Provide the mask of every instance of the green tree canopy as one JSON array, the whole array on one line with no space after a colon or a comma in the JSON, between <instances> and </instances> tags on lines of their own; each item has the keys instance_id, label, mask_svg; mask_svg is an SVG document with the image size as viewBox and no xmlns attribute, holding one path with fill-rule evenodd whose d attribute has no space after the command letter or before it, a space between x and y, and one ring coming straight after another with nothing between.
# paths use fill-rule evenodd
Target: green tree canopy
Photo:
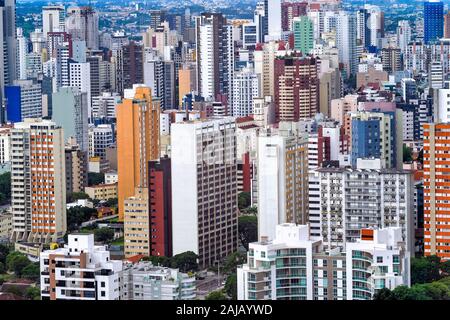
<instances>
[{"instance_id":1,"label":"green tree canopy","mask_svg":"<svg viewBox=\"0 0 450 320\"><path fill-rule=\"evenodd\" d=\"M81 223L89 221L93 216L97 214L97 210L93 208L76 206L71 208L67 210L67 225L68 231L73 231L77 229L81 224Z\"/></svg>"},{"instance_id":2,"label":"green tree canopy","mask_svg":"<svg viewBox=\"0 0 450 320\"><path fill-rule=\"evenodd\" d=\"M104 183L104 173L99 173L89 172L88 175L88 185L90 186L97 185L103 183Z\"/></svg>"},{"instance_id":3,"label":"green tree canopy","mask_svg":"<svg viewBox=\"0 0 450 320\"><path fill-rule=\"evenodd\" d=\"M238 194L238 208L241 210L247 208L251 205L251 194L248 192L242 192Z\"/></svg>"},{"instance_id":4,"label":"green tree canopy","mask_svg":"<svg viewBox=\"0 0 450 320\"><path fill-rule=\"evenodd\" d=\"M26 289L25 293L25 297L28 299L33 300L40 300L40 290L39 288L34 286L30 286L30 287Z\"/></svg>"},{"instance_id":5,"label":"green tree canopy","mask_svg":"<svg viewBox=\"0 0 450 320\"><path fill-rule=\"evenodd\" d=\"M104 242L108 242L113 240L114 236L114 230L110 228L106 227L98 229L97 228L94 232L94 235L95 241Z\"/></svg>"},{"instance_id":6,"label":"green tree canopy","mask_svg":"<svg viewBox=\"0 0 450 320\"><path fill-rule=\"evenodd\" d=\"M236 272L237 266L244 264L246 261L246 254L238 251L233 253L226 257L222 267L223 273L232 273Z\"/></svg>"},{"instance_id":7,"label":"green tree canopy","mask_svg":"<svg viewBox=\"0 0 450 320\"><path fill-rule=\"evenodd\" d=\"M227 277L227 279L225 285L225 290L229 297L233 300L237 300L237 274L235 273L232 274Z\"/></svg>"},{"instance_id":8,"label":"green tree canopy","mask_svg":"<svg viewBox=\"0 0 450 320\"><path fill-rule=\"evenodd\" d=\"M186 252L175 255L171 258L171 267L174 268L178 268L181 272L196 271L198 270L198 262L197 264L198 255L191 251Z\"/></svg>"},{"instance_id":9,"label":"green tree canopy","mask_svg":"<svg viewBox=\"0 0 450 320\"><path fill-rule=\"evenodd\" d=\"M67 199L66 199L68 203L75 202L78 200L83 199L89 199L89 195L83 192L75 192L67 194Z\"/></svg>"},{"instance_id":10,"label":"green tree canopy","mask_svg":"<svg viewBox=\"0 0 450 320\"><path fill-rule=\"evenodd\" d=\"M219 291L214 291L208 294L205 298L205 300L227 300L227 298L225 294L224 294L222 290L217 290Z\"/></svg>"},{"instance_id":11,"label":"green tree canopy","mask_svg":"<svg viewBox=\"0 0 450 320\"><path fill-rule=\"evenodd\" d=\"M257 241L258 232L258 228L257 217L252 215L246 215L238 217L238 236L241 243L243 247L247 250L249 249L249 243Z\"/></svg>"},{"instance_id":12,"label":"green tree canopy","mask_svg":"<svg viewBox=\"0 0 450 320\"><path fill-rule=\"evenodd\" d=\"M21 277L23 272L24 268L28 266L31 262L26 256L21 253L17 252L11 252L7 257L7 266L9 271L13 271L14 273L17 277Z\"/></svg>"},{"instance_id":13,"label":"green tree canopy","mask_svg":"<svg viewBox=\"0 0 450 320\"><path fill-rule=\"evenodd\" d=\"M40 278L40 267L38 262L34 263L31 263L22 269L22 277L25 278L36 281Z\"/></svg>"}]
</instances>

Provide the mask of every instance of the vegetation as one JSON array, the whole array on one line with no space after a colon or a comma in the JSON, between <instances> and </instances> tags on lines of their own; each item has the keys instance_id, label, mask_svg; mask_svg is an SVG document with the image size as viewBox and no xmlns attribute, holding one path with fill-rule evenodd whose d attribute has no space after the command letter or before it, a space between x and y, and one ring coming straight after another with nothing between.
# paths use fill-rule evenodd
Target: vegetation
<instances>
[{"instance_id":1,"label":"vegetation","mask_svg":"<svg viewBox=\"0 0 450 320\"><path fill-rule=\"evenodd\" d=\"M398 286L392 291L386 288L382 289L374 296L374 300L450 300L450 277L447 277L440 280L430 283L420 284L416 284L409 288L406 286Z\"/></svg>"},{"instance_id":2,"label":"vegetation","mask_svg":"<svg viewBox=\"0 0 450 320\"><path fill-rule=\"evenodd\" d=\"M88 175L88 185L90 186L97 185L103 183L104 183L104 173L99 173L89 172Z\"/></svg>"},{"instance_id":3,"label":"vegetation","mask_svg":"<svg viewBox=\"0 0 450 320\"><path fill-rule=\"evenodd\" d=\"M8 204L11 198L11 176L10 172L7 172L0 175L0 205L4 205Z\"/></svg>"},{"instance_id":4,"label":"vegetation","mask_svg":"<svg viewBox=\"0 0 450 320\"><path fill-rule=\"evenodd\" d=\"M238 251L229 255L225 260L222 267L223 273L231 274L232 273L236 272L237 267L240 265L244 264L246 261L246 254Z\"/></svg>"},{"instance_id":5,"label":"vegetation","mask_svg":"<svg viewBox=\"0 0 450 320\"><path fill-rule=\"evenodd\" d=\"M39 279L40 272L39 267L39 262L34 263L29 260L25 255L21 253L16 251L12 251L7 255L6 260L6 265L8 270L14 273L15 276L25 278L36 281Z\"/></svg>"},{"instance_id":6,"label":"vegetation","mask_svg":"<svg viewBox=\"0 0 450 320\"><path fill-rule=\"evenodd\" d=\"M237 274L235 273L232 274L227 277L227 279L225 285L225 290L228 296L233 300L237 300Z\"/></svg>"},{"instance_id":7,"label":"vegetation","mask_svg":"<svg viewBox=\"0 0 450 320\"><path fill-rule=\"evenodd\" d=\"M94 231L94 235L95 241L102 242L109 242L113 240L114 238L114 230L110 228L106 227L102 227L104 228L97 229Z\"/></svg>"},{"instance_id":8,"label":"vegetation","mask_svg":"<svg viewBox=\"0 0 450 320\"><path fill-rule=\"evenodd\" d=\"M82 223L90 220L93 216L97 214L97 210L92 208L86 207L82 207L76 206L78 207L74 207L67 210L67 227L68 231L73 231L77 229L78 229L81 224Z\"/></svg>"},{"instance_id":9,"label":"vegetation","mask_svg":"<svg viewBox=\"0 0 450 320\"><path fill-rule=\"evenodd\" d=\"M408 147L404 144L403 145L403 162L412 162L413 160L412 149Z\"/></svg>"},{"instance_id":10,"label":"vegetation","mask_svg":"<svg viewBox=\"0 0 450 320\"><path fill-rule=\"evenodd\" d=\"M214 291L208 294L205 298L205 300L227 300L227 298L223 291L224 290L217 290L219 291Z\"/></svg>"},{"instance_id":11,"label":"vegetation","mask_svg":"<svg viewBox=\"0 0 450 320\"><path fill-rule=\"evenodd\" d=\"M30 286L26 291L25 294L25 298L32 300L40 300L40 290L39 288L34 286Z\"/></svg>"},{"instance_id":12,"label":"vegetation","mask_svg":"<svg viewBox=\"0 0 450 320\"><path fill-rule=\"evenodd\" d=\"M178 254L172 257L156 256L152 256L143 258L142 260L147 261L151 261L153 265L157 266L158 265L165 267L178 268L182 272L193 272L198 271L198 265L197 261L198 257L193 251L188 251L183 253Z\"/></svg>"},{"instance_id":13,"label":"vegetation","mask_svg":"<svg viewBox=\"0 0 450 320\"><path fill-rule=\"evenodd\" d=\"M257 217L253 215L246 215L238 217L238 236L241 243L243 247L247 250L249 249L249 243L257 241L258 229L257 221Z\"/></svg>"},{"instance_id":14,"label":"vegetation","mask_svg":"<svg viewBox=\"0 0 450 320\"><path fill-rule=\"evenodd\" d=\"M241 210L247 208L251 205L251 194L248 192L242 192L238 194L238 208Z\"/></svg>"},{"instance_id":15,"label":"vegetation","mask_svg":"<svg viewBox=\"0 0 450 320\"><path fill-rule=\"evenodd\" d=\"M392 291L386 288L379 291L374 297L375 300L450 300L450 261L441 261L439 257L434 255L430 256L411 259L411 281L412 285L409 289L407 286L401 286L397 287Z\"/></svg>"},{"instance_id":16,"label":"vegetation","mask_svg":"<svg viewBox=\"0 0 450 320\"><path fill-rule=\"evenodd\" d=\"M67 203L71 203L81 199L89 199L89 195L83 192L72 192L74 193L69 193L66 198Z\"/></svg>"},{"instance_id":17,"label":"vegetation","mask_svg":"<svg viewBox=\"0 0 450 320\"><path fill-rule=\"evenodd\" d=\"M105 206L112 207L117 207L118 205L118 198L111 198L107 200L105 204L107 205Z\"/></svg>"},{"instance_id":18,"label":"vegetation","mask_svg":"<svg viewBox=\"0 0 450 320\"><path fill-rule=\"evenodd\" d=\"M416 258L411 258L411 284L419 284L430 283L439 280L442 276L440 272L441 268L446 271L448 271L448 264L444 262L440 263L440 258L435 255L431 256Z\"/></svg>"}]
</instances>

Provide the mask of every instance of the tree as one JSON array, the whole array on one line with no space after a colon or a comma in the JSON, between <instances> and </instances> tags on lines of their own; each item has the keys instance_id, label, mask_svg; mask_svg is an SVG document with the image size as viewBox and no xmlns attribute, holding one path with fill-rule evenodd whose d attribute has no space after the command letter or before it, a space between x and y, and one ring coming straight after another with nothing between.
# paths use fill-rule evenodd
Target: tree
<instances>
[{"instance_id":1,"label":"tree","mask_svg":"<svg viewBox=\"0 0 450 320\"><path fill-rule=\"evenodd\" d=\"M114 239L114 230L110 228L106 227L103 228L97 229L94 231L94 235L95 241L104 242L108 242Z\"/></svg>"},{"instance_id":2,"label":"tree","mask_svg":"<svg viewBox=\"0 0 450 320\"><path fill-rule=\"evenodd\" d=\"M238 218L238 236L241 243L243 247L247 250L249 249L249 243L257 241L258 231L257 218L258 217L249 215L245 215Z\"/></svg>"},{"instance_id":3,"label":"tree","mask_svg":"<svg viewBox=\"0 0 450 320\"><path fill-rule=\"evenodd\" d=\"M191 251L186 251L188 252L181 253L176 255L171 258L171 267L174 268L178 268L181 272L196 271L198 270L198 265L197 261L198 257L195 253Z\"/></svg>"},{"instance_id":4,"label":"tree","mask_svg":"<svg viewBox=\"0 0 450 320\"><path fill-rule=\"evenodd\" d=\"M214 291L208 294L205 298L205 300L227 300L227 297L225 295L222 290L218 290L220 291Z\"/></svg>"},{"instance_id":5,"label":"tree","mask_svg":"<svg viewBox=\"0 0 450 320\"><path fill-rule=\"evenodd\" d=\"M27 257L21 253L17 252L11 252L7 257L7 262L8 270L13 271L17 277L21 277L24 269L26 267L31 263Z\"/></svg>"},{"instance_id":6,"label":"tree","mask_svg":"<svg viewBox=\"0 0 450 320\"><path fill-rule=\"evenodd\" d=\"M3 205L8 204L11 198L11 172L7 172L0 175L0 205Z\"/></svg>"},{"instance_id":7,"label":"tree","mask_svg":"<svg viewBox=\"0 0 450 320\"><path fill-rule=\"evenodd\" d=\"M90 220L92 216L97 214L97 210L93 208L76 206L71 208L67 210L67 225L68 231L72 231L77 229L80 225L81 223L86 222Z\"/></svg>"},{"instance_id":8,"label":"tree","mask_svg":"<svg viewBox=\"0 0 450 320\"><path fill-rule=\"evenodd\" d=\"M229 297L233 300L237 300L237 274L235 273L232 274L227 277L227 279L225 285L225 290Z\"/></svg>"},{"instance_id":9,"label":"tree","mask_svg":"<svg viewBox=\"0 0 450 320\"><path fill-rule=\"evenodd\" d=\"M413 161L412 152L411 148L407 147L406 144L403 144L403 162L409 162Z\"/></svg>"},{"instance_id":10,"label":"tree","mask_svg":"<svg viewBox=\"0 0 450 320\"><path fill-rule=\"evenodd\" d=\"M118 198L111 198L106 201L106 205L109 207L117 207L118 203Z\"/></svg>"},{"instance_id":11,"label":"tree","mask_svg":"<svg viewBox=\"0 0 450 320\"><path fill-rule=\"evenodd\" d=\"M6 258L7 256L10 252L10 248L7 246L3 244L0 244L0 262L4 264L6 264Z\"/></svg>"},{"instance_id":12,"label":"tree","mask_svg":"<svg viewBox=\"0 0 450 320\"><path fill-rule=\"evenodd\" d=\"M222 269L224 273L232 273L236 272L237 266L242 264L246 262L246 255L241 252L238 251L231 254L225 259Z\"/></svg>"},{"instance_id":13,"label":"tree","mask_svg":"<svg viewBox=\"0 0 450 320\"><path fill-rule=\"evenodd\" d=\"M440 258L436 256L426 256L428 257L414 258L411 259L411 283L414 284L429 283L440 279Z\"/></svg>"},{"instance_id":14,"label":"tree","mask_svg":"<svg viewBox=\"0 0 450 320\"><path fill-rule=\"evenodd\" d=\"M103 183L104 183L104 173L99 173L89 172L88 175L88 184L89 186L96 185Z\"/></svg>"},{"instance_id":15,"label":"tree","mask_svg":"<svg viewBox=\"0 0 450 320\"><path fill-rule=\"evenodd\" d=\"M393 292L389 289L388 288L384 288L380 290L373 296L373 300L394 300L394 296Z\"/></svg>"},{"instance_id":16,"label":"tree","mask_svg":"<svg viewBox=\"0 0 450 320\"><path fill-rule=\"evenodd\" d=\"M31 263L24 268L23 267L22 273L22 277L25 278L36 281L39 279L40 275L40 268L39 263Z\"/></svg>"},{"instance_id":17,"label":"tree","mask_svg":"<svg viewBox=\"0 0 450 320\"><path fill-rule=\"evenodd\" d=\"M238 194L238 208L241 210L246 208L250 206L251 204L251 194L248 192L242 192Z\"/></svg>"},{"instance_id":18,"label":"tree","mask_svg":"<svg viewBox=\"0 0 450 320\"><path fill-rule=\"evenodd\" d=\"M0 262L0 274L2 274L6 272L6 270L5 266L3 262Z\"/></svg>"},{"instance_id":19,"label":"tree","mask_svg":"<svg viewBox=\"0 0 450 320\"><path fill-rule=\"evenodd\" d=\"M78 200L83 199L89 199L89 195L83 192L72 192L74 193L69 193L66 198L68 199L66 199L68 203L75 202Z\"/></svg>"},{"instance_id":20,"label":"tree","mask_svg":"<svg viewBox=\"0 0 450 320\"><path fill-rule=\"evenodd\" d=\"M441 271L447 275L450 275L450 260L446 260L446 261L441 262L440 267Z\"/></svg>"},{"instance_id":21,"label":"tree","mask_svg":"<svg viewBox=\"0 0 450 320\"><path fill-rule=\"evenodd\" d=\"M28 299L33 300L40 300L40 290L39 288L34 286L30 286L30 287L26 289L25 293L25 297Z\"/></svg>"},{"instance_id":22,"label":"tree","mask_svg":"<svg viewBox=\"0 0 450 320\"><path fill-rule=\"evenodd\" d=\"M19 296L23 296L23 294L21 290L18 286L12 285L14 286L9 286L5 291L5 292L14 294L15 295Z\"/></svg>"}]
</instances>

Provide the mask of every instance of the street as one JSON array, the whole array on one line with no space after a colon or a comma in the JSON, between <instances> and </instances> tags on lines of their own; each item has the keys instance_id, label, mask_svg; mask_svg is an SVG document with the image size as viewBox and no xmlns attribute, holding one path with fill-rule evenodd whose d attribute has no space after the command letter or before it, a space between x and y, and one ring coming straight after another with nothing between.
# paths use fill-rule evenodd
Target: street
<instances>
[{"instance_id":1,"label":"street","mask_svg":"<svg viewBox=\"0 0 450 320\"><path fill-rule=\"evenodd\" d=\"M197 298L201 300L204 300L205 298L210 292L218 290L223 288L222 282L225 278L221 273L219 281L218 278L217 274L214 275L209 275L205 277L205 279L196 281L197 289Z\"/></svg>"}]
</instances>

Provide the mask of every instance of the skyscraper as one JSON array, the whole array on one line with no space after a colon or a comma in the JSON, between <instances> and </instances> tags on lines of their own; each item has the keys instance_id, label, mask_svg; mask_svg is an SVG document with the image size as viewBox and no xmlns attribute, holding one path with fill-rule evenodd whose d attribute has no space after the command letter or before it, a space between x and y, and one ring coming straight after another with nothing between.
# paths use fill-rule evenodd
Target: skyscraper
<instances>
[{"instance_id":1,"label":"skyscraper","mask_svg":"<svg viewBox=\"0 0 450 320\"><path fill-rule=\"evenodd\" d=\"M12 241L18 241L46 243L54 242L65 235L67 225L66 218L66 192L64 139L63 130L54 123L48 120L32 119L25 119L24 122L16 123L11 132L12 145L11 150L12 157L22 160L12 163L11 169L12 183L11 189L12 199L13 228Z\"/></svg>"},{"instance_id":2,"label":"skyscraper","mask_svg":"<svg viewBox=\"0 0 450 320\"><path fill-rule=\"evenodd\" d=\"M450 230L450 226L447 222L450 216L450 209L448 206L449 197L448 188L450 181L447 168L450 163L449 152L450 152L448 131L450 131L450 124L446 123L430 123L424 125L424 146L423 150L424 170L424 252L425 256L436 255L443 259L450 260L450 249L448 235Z\"/></svg>"},{"instance_id":3,"label":"skyscraper","mask_svg":"<svg viewBox=\"0 0 450 320\"><path fill-rule=\"evenodd\" d=\"M65 28L64 23L65 10L64 6L60 5L54 5L50 6L44 6L42 9L42 23L43 27L42 31L45 38L47 38L48 33L59 32L63 32Z\"/></svg>"},{"instance_id":4,"label":"skyscraper","mask_svg":"<svg viewBox=\"0 0 450 320\"><path fill-rule=\"evenodd\" d=\"M68 8L67 13L65 28L67 33L71 34L73 40L82 40L86 42L86 47L93 50L97 50L99 47L99 17L97 13L92 7L86 6L88 7L74 7Z\"/></svg>"},{"instance_id":5,"label":"skyscraper","mask_svg":"<svg viewBox=\"0 0 450 320\"><path fill-rule=\"evenodd\" d=\"M228 96L229 97L232 83L234 66L234 44L232 34L232 27L227 24L227 20L221 14L215 13L204 13L196 19L196 46L197 68L197 87L200 95L206 99L215 100L219 94Z\"/></svg>"},{"instance_id":6,"label":"skyscraper","mask_svg":"<svg viewBox=\"0 0 450 320\"><path fill-rule=\"evenodd\" d=\"M293 19L294 44L294 49L301 51L303 55L308 55L314 47L314 35L313 24L311 20L306 16L301 16L303 17L298 17Z\"/></svg>"},{"instance_id":7,"label":"skyscraper","mask_svg":"<svg viewBox=\"0 0 450 320\"><path fill-rule=\"evenodd\" d=\"M237 172L235 119L226 117L218 119L200 120L172 124L171 128L172 194L172 228L173 250L174 255L187 251L192 251L198 255L199 263L201 268L215 265L231 253L236 251L238 246L237 237L237 220L238 216L237 197Z\"/></svg>"},{"instance_id":8,"label":"skyscraper","mask_svg":"<svg viewBox=\"0 0 450 320\"><path fill-rule=\"evenodd\" d=\"M117 107L117 137L118 169L119 182L118 187L119 215L119 219L123 221L124 213L124 203L125 199L134 195L136 187L148 187L148 161L158 159L159 157L159 119L160 107L158 102L152 100L152 94L150 88L137 85L134 85L133 89L126 91L125 99Z\"/></svg>"},{"instance_id":9,"label":"skyscraper","mask_svg":"<svg viewBox=\"0 0 450 320\"><path fill-rule=\"evenodd\" d=\"M344 65L345 70L348 77L352 74L356 74L357 70L357 63L358 61L356 37L357 29L356 18L354 14L340 11L337 18L336 37L336 44L339 51L339 59Z\"/></svg>"},{"instance_id":10,"label":"skyscraper","mask_svg":"<svg viewBox=\"0 0 450 320\"><path fill-rule=\"evenodd\" d=\"M303 57L299 54L294 53L291 55L287 55L283 57L276 57L274 64L275 101L276 113L276 121L298 121L299 118L312 117L319 111L319 81L317 73L317 66L315 58Z\"/></svg>"},{"instance_id":11,"label":"skyscraper","mask_svg":"<svg viewBox=\"0 0 450 320\"><path fill-rule=\"evenodd\" d=\"M281 133L277 134L265 133L261 133L258 139L258 188L258 230L259 238L266 237L273 240L275 236L275 227L277 224L288 223L305 224L307 220L308 208L308 172L307 149L307 140L299 138L293 133Z\"/></svg>"},{"instance_id":12,"label":"skyscraper","mask_svg":"<svg viewBox=\"0 0 450 320\"><path fill-rule=\"evenodd\" d=\"M444 31L444 14L443 10L444 6L442 1L435 0L431 0L424 3L424 40L425 44L436 42L443 37Z\"/></svg>"},{"instance_id":13,"label":"skyscraper","mask_svg":"<svg viewBox=\"0 0 450 320\"><path fill-rule=\"evenodd\" d=\"M5 96L5 85L12 84L15 79L16 73L16 25L15 18L16 14L15 7L15 0L5 0L0 2L0 26L2 26L0 34L0 101L1 105L0 114L0 122L5 122L4 102L3 100Z\"/></svg>"}]
</instances>

